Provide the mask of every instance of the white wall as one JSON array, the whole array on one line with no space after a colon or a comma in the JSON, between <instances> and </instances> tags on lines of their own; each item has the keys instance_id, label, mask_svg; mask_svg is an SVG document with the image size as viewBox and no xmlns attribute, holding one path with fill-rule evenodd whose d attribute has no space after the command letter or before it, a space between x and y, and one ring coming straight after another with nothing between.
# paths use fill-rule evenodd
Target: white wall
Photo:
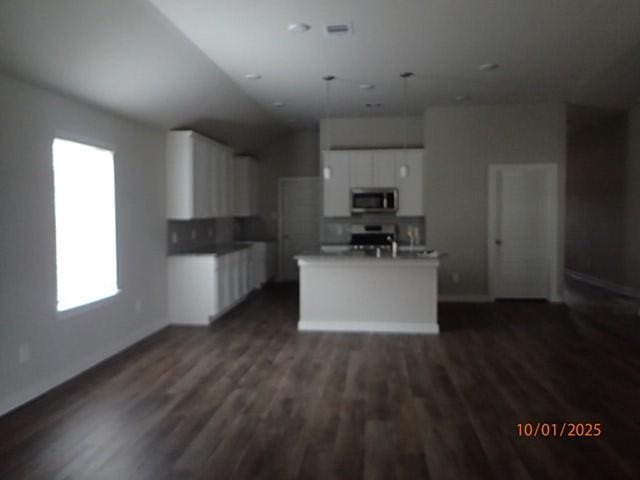
<instances>
[{"instance_id":1,"label":"white wall","mask_svg":"<svg viewBox=\"0 0 640 480\"><path fill-rule=\"evenodd\" d=\"M624 256L625 246L625 219L626 167L628 152L628 118L626 113L595 108L570 105L568 109L567 168L566 270L620 285L625 284L625 268L628 263Z\"/></svg>"},{"instance_id":2,"label":"white wall","mask_svg":"<svg viewBox=\"0 0 640 480\"><path fill-rule=\"evenodd\" d=\"M333 118L320 120L320 150L326 149L327 138L330 138L331 149L350 148L380 148L403 147L405 138L405 131L408 147L422 147L424 139L423 130L423 117L407 117L405 130L405 120L401 117L354 117L352 118Z\"/></svg>"},{"instance_id":3,"label":"white wall","mask_svg":"<svg viewBox=\"0 0 640 480\"><path fill-rule=\"evenodd\" d=\"M476 106L428 108L424 117L424 141L426 152L425 185L425 203L427 240L428 246L450 254L440 265L440 293L447 295L488 295L487 236L487 179L488 165L492 163L559 163L559 171L559 287L558 296L562 293L562 268L564 264L564 188L565 180L566 108L561 105L514 105L510 106ZM453 273L459 274L459 283L453 282Z\"/></svg>"},{"instance_id":4,"label":"white wall","mask_svg":"<svg viewBox=\"0 0 640 480\"><path fill-rule=\"evenodd\" d=\"M166 294L164 132L154 130L0 75L0 252L0 414L52 387L161 327L166 324ZM115 147L116 191L120 294L104 305L71 318L57 318L56 309L54 218L51 142L58 130ZM18 364L18 348L28 343L31 353L30 362ZM142 312L136 313L134 307L136 300L142 301Z\"/></svg>"}]
</instances>

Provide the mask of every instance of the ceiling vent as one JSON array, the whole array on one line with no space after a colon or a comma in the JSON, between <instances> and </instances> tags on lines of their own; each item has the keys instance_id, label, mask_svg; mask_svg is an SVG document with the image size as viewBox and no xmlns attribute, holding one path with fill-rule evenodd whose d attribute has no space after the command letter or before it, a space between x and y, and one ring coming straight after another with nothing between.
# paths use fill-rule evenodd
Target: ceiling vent
<instances>
[{"instance_id":1,"label":"ceiling vent","mask_svg":"<svg viewBox=\"0 0 640 480\"><path fill-rule=\"evenodd\" d=\"M351 23L344 23L340 24L329 24L325 25L325 34L329 37L335 37L351 35L353 34L353 27Z\"/></svg>"}]
</instances>

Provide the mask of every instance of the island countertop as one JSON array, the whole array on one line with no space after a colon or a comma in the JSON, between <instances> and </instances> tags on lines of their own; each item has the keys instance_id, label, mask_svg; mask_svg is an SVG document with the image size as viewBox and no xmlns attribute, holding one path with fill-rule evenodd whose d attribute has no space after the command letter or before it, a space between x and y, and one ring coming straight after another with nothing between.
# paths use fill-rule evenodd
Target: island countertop
<instances>
[{"instance_id":1,"label":"island countertop","mask_svg":"<svg viewBox=\"0 0 640 480\"><path fill-rule=\"evenodd\" d=\"M375 252L356 251L347 250L339 252L329 252L323 251L305 252L294 257L300 265L311 263L335 263L341 265L351 264L355 263L359 264L384 265L390 266L395 265L408 265L406 264L434 267L439 266L439 259L442 255L435 252L431 253L400 251L394 257L391 252L385 251L378 257Z\"/></svg>"}]
</instances>

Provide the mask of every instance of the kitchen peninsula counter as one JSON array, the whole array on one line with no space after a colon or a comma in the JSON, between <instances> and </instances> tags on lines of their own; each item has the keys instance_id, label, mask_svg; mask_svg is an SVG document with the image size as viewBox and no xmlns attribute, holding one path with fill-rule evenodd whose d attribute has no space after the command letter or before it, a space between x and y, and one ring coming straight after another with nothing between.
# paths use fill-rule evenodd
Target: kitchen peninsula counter
<instances>
[{"instance_id":1,"label":"kitchen peninsula counter","mask_svg":"<svg viewBox=\"0 0 640 480\"><path fill-rule=\"evenodd\" d=\"M312 252L296 256L300 271L300 315L298 330L383 332L406 333L438 333L437 312L437 273L439 262L437 255L427 255L409 252L400 252L395 257L385 252L379 257L374 254L362 252L345 251L340 253Z\"/></svg>"}]
</instances>

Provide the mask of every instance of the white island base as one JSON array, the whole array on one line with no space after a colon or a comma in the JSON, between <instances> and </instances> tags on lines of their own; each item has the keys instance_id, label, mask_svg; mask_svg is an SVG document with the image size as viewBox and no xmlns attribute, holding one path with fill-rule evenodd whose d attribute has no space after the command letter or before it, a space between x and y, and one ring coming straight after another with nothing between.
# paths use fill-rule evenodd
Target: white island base
<instances>
[{"instance_id":1,"label":"white island base","mask_svg":"<svg viewBox=\"0 0 640 480\"><path fill-rule=\"evenodd\" d=\"M402 255L398 257L374 257L318 254L314 255L301 255L297 257L300 273L300 315L298 329L302 331L339 331L435 334L439 332L437 320L437 279L438 259L412 255Z\"/></svg>"}]
</instances>

